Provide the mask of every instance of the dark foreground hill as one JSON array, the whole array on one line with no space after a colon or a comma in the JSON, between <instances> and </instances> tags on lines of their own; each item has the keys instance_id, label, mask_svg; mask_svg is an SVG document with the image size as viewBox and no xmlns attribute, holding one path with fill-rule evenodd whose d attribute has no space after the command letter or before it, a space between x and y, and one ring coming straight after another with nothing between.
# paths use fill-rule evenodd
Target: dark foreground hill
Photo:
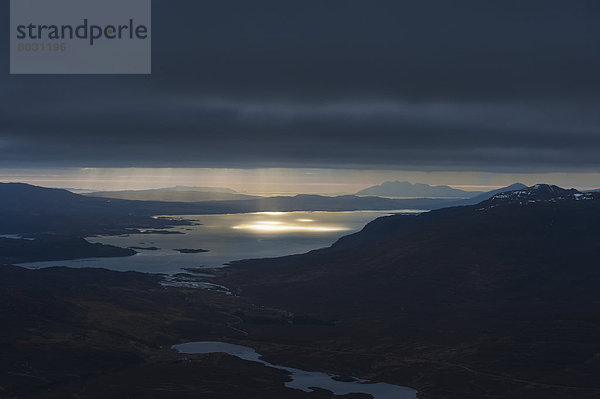
<instances>
[{"instance_id":1,"label":"dark foreground hill","mask_svg":"<svg viewBox=\"0 0 600 399\"><path fill-rule=\"evenodd\" d=\"M0 234L25 234L48 233L70 235L87 236L95 234L118 234L132 232L136 229L156 229L183 223L176 221L169 221L162 219L156 219L151 217L158 208L153 208L143 202L130 201L99 198L90 198L60 189L45 188L19 183L0 183Z\"/></svg>"},{"instance_id":2,"label":"dark foreground hill","mask_svg":"<svg viewBox=\"0 0 600 399\"><path fill-rule=\"evenodd\" d=\"M30 270L0 264L0 314L2 321L0 332L0 398L155 398L211 398L234 399L247 397L309 399L328 399L328 395L312 395L284 387L286 373L223 355L207 355L185 360L170 349L170 345L186 340L202 339L216 340L236 333L232 327L238 318L232 315L239 309L234 298L208 291L167 289L159 285L160 276L131 272L126 273L97 269L78 269L56 268Z\"/></svg>"},{"instance_id":3,"label":"dark foreground hill","mask_svg":"<svg viewBox=\"0 0 600 399\"><path fill-rule=\"evenodd\" d=\"M0 264L22 263L29 262L44 261L67 260L85 258L108 257L122 257L135 255L137 251L98 243L91 243L82 238L65 236L47 235L43 235L34 239L20 239L4 238L0 237Z\"/></svg>"},{"instance_id":4,"label":"dark foreground hill","mask_svg":"<svg viewBox=\"0 0 600 399\"><path fill-rule=\"evenodd\" d=\"M382 355L386 360L373 367L383 373L385 367L410 374L400 359L419 359L424 362L458 368L454 374L447 370L445 384L431 386L423 381L428 398L475 398L490 397L513 398L575 398L600 397L600 289L600 194L579 192L546 185L537 186L498 195L478 205L443 209L416 216L391 216L378 219L353 236L345 237L330 248L296 256L240 262L222 280L239 293L265 305L275 305L326 320L335 320L343 333L335 337L313 337L339 350L353 350ZM459 367L472 372L468 378L460 374Z\"/></svg>"}]
</instances>

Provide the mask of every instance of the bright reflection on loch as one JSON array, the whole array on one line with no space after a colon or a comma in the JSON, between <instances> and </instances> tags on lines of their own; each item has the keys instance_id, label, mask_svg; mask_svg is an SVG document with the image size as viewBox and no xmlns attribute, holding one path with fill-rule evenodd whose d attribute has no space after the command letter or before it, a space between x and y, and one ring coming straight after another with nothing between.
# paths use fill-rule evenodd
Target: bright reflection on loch
<instances>
[{"instance_id":1,"label":"bright reflection on loch","mask_svg":"<svg viewBox=\"0 0 600 399\"><path fill-rule=\"evenodd\" d=\"M343 236L360 230L373 219L393 213L411 214L420 212L413 210L396 210L398 211L296 212L263 212L239 214L189 215L176 216L191 221L192 225L175 227L169 230L180 234L137 234L89 237L90 242L126 247L155 247L157 250L139 250L137 255L126 258L101 258L54 262L41 262L25 264L28 267L36 268L55 266L80 267L98 267L123 271L133 270L143 272L174 274L182 272L182 268L211 268L220 267L229 262L243 259L276 257L308 252L315 249L327 247ZM176 248L205 249L209 252L182 254Z\"/></svg>"},{"instance_id":2,"label":"bright reflection on loch","mask_svg":"<svg viewBox=\"0 0 600 399\"><path fill-rule=\"evenodd\" d=\"M311 219L295 219L302 224L297 224L292 222L274 221L261 220L248 224L242 224L233 226L233 229L242 230L248 230L263 233L277 233L300 232L305 232L310 233L344 231L349 229L345 227L337 226L306 224L306 223L315 221Z\"/></svg>"},{"instance_id":3,"label":"bright reflection on loch","mask_svg":"<svg viewBox=\"0 0 600 399\"><path fill-rule=\"evenodd\" d=\"M257 212L254 214L262 215L277 216L281 215L285 215L285 212Z\"/></svg>"}]
</instances>

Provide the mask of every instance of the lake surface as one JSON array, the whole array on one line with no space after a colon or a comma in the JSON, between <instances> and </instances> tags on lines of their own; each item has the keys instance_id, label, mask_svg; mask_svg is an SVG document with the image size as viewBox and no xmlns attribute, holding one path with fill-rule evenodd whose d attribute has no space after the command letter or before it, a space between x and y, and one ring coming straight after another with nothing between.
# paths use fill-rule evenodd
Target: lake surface
<instances>
[{"instance_id":1,"label":"lake surface","mask_svg":"<svg viewBox=\"0 0 600 399\"><path fill-rule=\"evenodd\" d=\"M335 380L333 375L317 372L313 372L292 368L274 365L261 359L261 355L252 348L243 346L220 342L191 342L173 346L180 353L191 354L226 353L244 360L260 363L273 368L284 370L290 373L292 381L284 383L286 387L310 392L315 388L325 389L337 395L344 395L352 393L362 393L371 395L375 399L416 399L417 391L411 388L384 383L371 383L365 380L357 379L348 382Z\"/></svg>"},{"instance_id":2,"label":"lake surface","mask_svg":"<svg viewBox=\"0 0 600 399\"><path fill-rule=\"evenodd\" d=\"M104 258L62 261L26 263L20 266L35 268L55 266L82 267L98 267L121 271L135 271L172 274L183 272L183 268L211 268L220 267L229 262L242 259L275 257L307 252L311 250L329 246L342 236L361 230L367 223L379 217L395 213L415 214L423 211L405 210L389 211L315 212L265 212L241 214L209 215L189 215L176 217L194 221L197 225L190 226L181 226L166 230L178 234L134 234L122 236L104 236L87 238L91 242L96 242L123 247L155 247L160 249L154 250L144 250L136 249L139 253L134 256L121 258ZM181 253L176 249L193 250L205 249L209 252L193 253Z\"/></svg>"}]
</instances>

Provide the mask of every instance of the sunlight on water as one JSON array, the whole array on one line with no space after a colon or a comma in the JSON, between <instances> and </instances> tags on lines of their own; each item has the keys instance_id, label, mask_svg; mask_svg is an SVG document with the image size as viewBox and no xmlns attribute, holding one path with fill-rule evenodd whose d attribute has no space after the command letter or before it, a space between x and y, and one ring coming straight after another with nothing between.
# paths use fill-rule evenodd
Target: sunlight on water
<instances>
[{"instance_id":1,"label":"sunlight on water","mask_svg":"<svg viewBox=\"0 0 600 399\"><path fill-rule=\"evenodd\" d=\"M278 221L256 221L255 223L249 224L242 224L231 227L234 229L241 230L248 230L263 233L277 233L300 232L308 232L306 233L315 232L315 233L322 232L327 232L344 231L349 230L349 228L336 226L312 225L300 224ZM305 223L315 221L310 219L298 219L296 220Z\"/></svg>"},{"instance_id":2,"label":"sunlight on water","mask_svg":"<svg viewBox=\"0 0 600 399\"><path fill-rule=\"evenodd\" d=\"M317 221L312 218L297 217L298 213L280 212L258 212L251 215L259 216L246 223L236 224L231 227L236 230L243 230L257 234L279 234L302 233L308 234L313 233L320 233L339 232L351 230L348 226L340 224L313 224ZM325 215L322 213L314 213L317 215ZM324 219L319 221L323 223Z\"/></svg>"},{"instance_id":3,"label":"sunlight on water","mask_svg":"<svg viewBox=\"0 0 600 399\"><path fill-rule=\"evenodd\" d=\"M221 267L230 262L242 259L275 257L308 252L315 249L327 247L344 235L359 231L369 222L378 217L398 213L410 214L420 212L412 210L390 211L307 212L272 212L212 215L180 215L176 217L190 221L190 225L179 226L168 229L169 234L159 234L151 230L140 234L88 237L89 242L125 247L138 247L136 256L121 258L104 258L64 261L41 262L25 264L26 267L35 268L57 266L80 267L99 267L123 271L134 270L144 272L174 274L182 272L183 268L208 268ZM176 249L203 249L209 252L181 253ZM155 250L143 249L150 247Z\"/></svg>"},{"instance_id":4,"label":"sunlight on water","mask_svg":"<svg viewBox=\"0 0 600 399\"><path fill-rule=\"evenodd\" d=\"M275 216L284 215L287 213L285 212L256 212L253 214L264 215Z\"/></svg>"}]
</instances>

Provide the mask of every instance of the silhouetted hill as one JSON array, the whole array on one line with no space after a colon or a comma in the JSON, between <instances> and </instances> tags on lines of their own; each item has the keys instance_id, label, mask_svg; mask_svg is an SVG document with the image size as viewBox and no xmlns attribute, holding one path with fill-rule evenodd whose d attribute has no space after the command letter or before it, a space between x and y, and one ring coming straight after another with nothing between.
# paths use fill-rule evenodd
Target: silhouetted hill
<instances>
[{"instance_id":1,"label":"silhouetted hill","mask_svg":"<svg viewBox=\"0 0 600 399\"><path fill-rule=\"evenodd\" d=\"M218 187L196 186L185 186L177 185L179 186L168 187L164 188L156 189L156 191L181 191L190 192L192 191L197 192L218 193L239 194L238 192L232 189L227 188L223 187Z\"/></svg>"},{"instance_id":2,"label":"silhouetted hill","mask_svg":"<svg viewBox=\"0 0 600 399\"><path fill-rule=\"evenodd\" d=\"M363 196L403 197L408 198L470 198L483 192L479 191L466 191L452 188L448 186L433 186L425 184L395 181L393 182L384 182L383 184L370 187L357 192L356 195Z\"/></svg>"},{"instance_id":3,"label":"silhouetted hill","mask_svg":"<svg viewBox=\"0 0 600 399\"><path fill-rule=\"evenodd\" d=\"M93 244L81 238L64 236L51 236L45 235L34 239L18 239L4 238L0 237L0 264L21 263L43 261L52 261L102 257L122 257L135 255L137 251L97 243Z\"/></svg>"},{"instance_id":4,"label":"silhouetted hill","mask_svg":"<svg viewBox=\"0 0 600 399\"><path fill-rule=\"evenodd\" d=\"M596 338L600 332L600 270L597 263L600 255L600 193L585 194L548 185L537 185L526 189L498 195L478 205L442 209L415 216L398 215L377 219L355 235L343 238L330 248L305 254L280 258L244 261L235 265L223 279L224 283L261 304L284 306L292 311L335 320L351 331L360 327L361 335L377 336L377 347L401 348L404 342L413 341L412 347L427 348L428 357L495 374L548 384L580 387L582 396L600 388L597 377L600 373L600 343ZM508 395L500 386L490 393L503 397L532 397L522 394ZM423 356L423 351L408 349L401 356ZM360 340L355 345L376 345ZM575 390L571 397L579 397Z\"/></svg>"},{"instance_id":5,"label":"silhouetted hill","mask_svg":"<svg viewBox=\"0 0 600 399\"><path fill-rule=\"evenodd\" d=\"M132 232L139 228L159 228L186 223L179 221L151 218L152 215L161 214L160 210L168 209L163 205L168 203L158 203L87 197L61 189L44 188L20 183L0 183L0 234L54 233L58 234L83 236L97 234L116 234Z\"/></svg>"},{"instance_id":6,"label":"silhouetted hill","mask_svg":"<svg viewBox=\"0 0 600 399\"><path fill-rule=\"evenodd\" d=\"M495 194L495 195L481 205L495 205L501 203L518 203L540 201L552 201L580 199L584 199L586 198L593 199L594 195L581 193L577 190L573 189L564 189L555 185L539 184L534 186Z\"/></svg>"},{"instance_id":7,"label":"silhouetted hill","mask_svg":"<svg viewBox=\"0 0 600 399\"><path fill-rule=\"evenodd\" d=\"M362 231L341 238L333 246L337 248L346 247L350 248L364 242L378 240L390 235L403 231L420 222L420 219L414 218L413 215L396 215L388 217L381 217L366 225ZM488 192L468 200L461 201L457 201L456 205L468 205L480 203L493 197L496 195L519 189L528 188L524 184L517 183L510 186ZM453 212L459 212L463 208L446 208L442 214L449 214Z\"/></svg>"},{"instance_id":8,"label":"silhouetted hill","mask_svg":"<svg viewBox=\"0 0 600 399\"><path fill-rule=\"evenodd\" d=\"M46 210L63 210L66 208L76 206L84 206L87 204L98 204L98 201L89 201L84 197L70 192L66 190L40 187L22 183L0 183L0 211L10 210L14 212L27 211L34 209L38 210L42 207Z\"/></svg>"},{"instance_id":9,"label":"silhouetted hill","mask_svg":"<svg viewBox=\"0 0 600 399\"><path fill-rule=\"evenodd\" d=\"M363 273L373 267L379 270L389 267L403 269L402 264L396 261L408 254L402 250L410 247L410 255L433 259L441 264L448 263L454 264L461 261L461 256L445 257L434 256L436 249L459 253L464 250L471 258L475 253L485 259L494 258L493 265L508 259L517 264L546 258L549 263L538 266L547 267L558 262L574 263L575 259L587 261L576 267L589 268L600 249L596 244L596 239L600 237L600 193L583 194L575 190L564 190L554 186L538 185L529 188L498 195L489 200L473 206L447 208L433 211L416 216L396 215L379 218L367 225L361 232L342 238L330 248L312 252L308 254L274 259L241 262L240 266L248 264L262 268L281 263L302 263L302 270L293 271L310 274L315 268L322 271L324 259L333 262L324 270L347 273L358 272ZM571 257L549 257L550 253L569 253ZM336 262L337 258L345 259L351 252L353 260L349 262ZM289 273L292 269L275 267L281 275ZM427 274L426 264L419 268L419 273ZM236 267L239 269L254 275L249 268ZM488 269L479 272L494 272L490 264ZM600 269L591 267L593 271L600 273ZM451 273L452 267L445 271ZM361 259L353 258L360 255Z\"/></svg>"},{"instance_id":10,"label":"silhouetted hill","mask_svg":"<svg viewBox=\"0 0 600 399\"><path fill-rule=\"evenodd\" d=\"M492 197L497 194L503 193L504 192L518 190L527 188L527 186L521 183L516 183L505 187L487 192L481 194L471 198L467 201L469 205L474 204L484 201Z\"/></svg>"}]
</instances>

